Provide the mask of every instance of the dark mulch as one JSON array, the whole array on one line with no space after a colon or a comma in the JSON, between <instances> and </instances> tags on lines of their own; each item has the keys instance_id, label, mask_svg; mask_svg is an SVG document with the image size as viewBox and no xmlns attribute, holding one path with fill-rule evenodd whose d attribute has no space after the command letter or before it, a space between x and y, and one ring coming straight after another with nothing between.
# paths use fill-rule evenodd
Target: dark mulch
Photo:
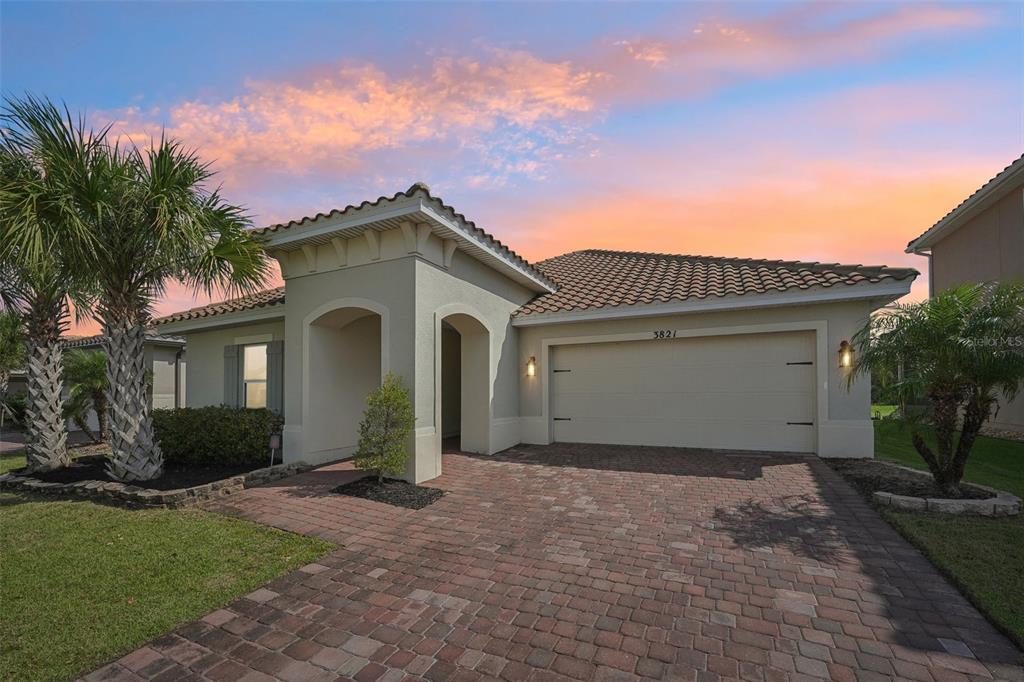
<instances>
[{"instance_id":1,"label":"dark mulch","mask_svg":"<svg viewBox=\"0 0 1024 682\"><path fill-rule=\"evenodd\" d=\"M434 488L419 486L400 480L387 478L379 485L376 476L368 476L335 488L332 492L370 500L410 509L422 509L437 501L444 495L444 491Z\"/></svg>"},{"instance_id":2,"label":"dark mulch","mask_svg":"<svg viewBox=\"0 0 1024 682\"><path fill-rule=\"evenodd\" d=\"M148 481L131 483L137 487L164 491L197 486L228 478L251 471L261 466L243 465L238 466L203 468L166 468L163 475L159 478ZM106 473L106 460L102 457L83 457L66 468L44 473L36 473L31 476L39 480L64 484L85 481L114 481ZM23 469L11 473L23 474Z\"/></svg>"},{"instance_id":3,"label":"dark mulch","mask_svg":"<svg viewBox=\"0 0 1024 682\"><path fill-rule=\"evenodd\" d=\"M930 498L949 498L934 483L930 475L915 473L871 459L824 459L830 466L846 478L848 482L863 493L868 494L879 491L908 496ZM994 497L993 493L970 484L961 483L962 499L983 499Z\"/></svg>"}]
</instances>

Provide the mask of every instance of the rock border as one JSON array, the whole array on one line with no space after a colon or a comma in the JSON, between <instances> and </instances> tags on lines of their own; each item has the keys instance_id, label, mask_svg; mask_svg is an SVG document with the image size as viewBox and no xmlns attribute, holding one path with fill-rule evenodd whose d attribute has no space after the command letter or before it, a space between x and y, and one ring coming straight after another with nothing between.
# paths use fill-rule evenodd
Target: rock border
<instances>
[{"instance_id":1,"label":"rock border","mask_svg":"<svg viewBox=\"0 0 1024 682\"><path fill-rule=\"evenodd\" d=\"M155 490L136 485L107 481L92 480L63 483L42 481L31 476L8 473L0 476L0 490L26 492L64 498L86 499L131 508L169 508L176 509L192 507L204 501L230 495L246 488L261 485L312 469L311 465L301 461L267 467L193 487L168 490Z\"/></svg>"},{"instance_id":2,"label":"rock border","mask_svg":"<svg viewBox=\"0 0 1024 682\"><path fill-rule=\"evenodd\" d=\"M874 491L871 496L880 505L903 511L926 511L957 515L977 515L993 517L1005 517L1017 515L1021 512L1022 504L1021 498L1006 492L975 483L970 483L975 487L993 493L994 497L982 499L968 499L926 498L902 495L881 491ZM876 461L887 466L923 476L930 476L929 473L888 462Z\"/></svg>"}]
</instances>

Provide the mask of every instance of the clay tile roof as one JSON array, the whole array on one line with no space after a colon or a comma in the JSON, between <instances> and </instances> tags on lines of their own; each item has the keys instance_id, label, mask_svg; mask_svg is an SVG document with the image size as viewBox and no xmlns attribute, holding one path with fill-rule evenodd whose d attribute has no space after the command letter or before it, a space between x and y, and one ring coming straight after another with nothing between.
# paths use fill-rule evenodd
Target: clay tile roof
<instances>
[{"instance_id":1,"label":"clay tile roof","mask_svg":"<svg viewBox=\"0 0 1024 682\"><path fill-rule=\"evenodd\" d=\"M99 335L85 336L64 337L63 346L66 349L100 347L102 344L103 334L97 334ZM186 340L182 337L169 335L163 335L151 330L147 330L145 338L145 342L149 342L173 345L184 345Z\"/></svg>"},{"instance_id":2,"label":"clay tile roof","mask_svg":"<svg viewBox=\"0 0 1024 682\"><path fill-rule=\"evenodd\" d=\"M878 266L846 265L811 262L710 257L601 250L582 250L538 262L536 267L559 286L557 292L542 295L517 310L513 315L520 316L543 313L575 311L595 308L671 302L735 295L756 294L822 287L911 278L919 274L915 269Z\"/></svg>"},{"instance_id":3,"label":"clay tile roof","mask_svg":"<svg viewBox=\"0 0 1024 682\"><path fill-rule=\"evenodd\" d=\"M343 216L349 213L406 198L410 198L418 194L435 205L455 221L463 225L483 242L535 276L543 280L543 275L525 259L492 235L479 227L441 199L431 194L428 185L422 182L416 182L406 190L390 196L381 196L373 201L364 201L357 205L350 204L341 209L333 209L326 213L320 212L313 216L306 216L300 219L276 224L253 230L256 234L265 234L286 230L319 220Z\"/></svg>"},{"instance_id":4,"label":"clay tile roof","mask_svg":"<svg viewBox=\"0 0 1024 682\"><path fill-rule=\"evenodd\" d=\"M1024 153L1020 157L1007 166L945 215L923 233L909 242L906 248L906 252L912 252L917 248L925 248L927 245L919 243L959 217L962 213L977 202L982 200L992 192L1002 190L1005 183L1014 183L1012 178L1015 174L1019 177L1024 168Z\"/></svg>"},{"instance_id":5,"label":"clay tile roof","mask_svg":"<svg viewBox=\"0 0 1024 682\"><path fill-rule=\"evenodd\" d=\"M194 319L279 305L285 303L285 287L279 287L252 294L206 305L179 312L153 320L153 324L157 325Z\"/></svg>"}]
</instances>

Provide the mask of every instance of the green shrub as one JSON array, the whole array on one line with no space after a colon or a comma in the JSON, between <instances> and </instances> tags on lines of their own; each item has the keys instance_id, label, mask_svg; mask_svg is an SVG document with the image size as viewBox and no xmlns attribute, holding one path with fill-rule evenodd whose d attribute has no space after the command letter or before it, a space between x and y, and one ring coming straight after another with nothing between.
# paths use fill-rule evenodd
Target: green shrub
<instances>
[{"instance_id":1,"label":"green shrub","mask_svg":"<svg viewBox=\"0 0 1024 682\"><path fill-rule=\"evenodd\" d=\"M266 409L219 407L160 409L153 410L153 422L155 434L167 464L172 467L265 466L269 464L269 440L272 433L280 431L284 421L280 416Z\"/></svg>"},{"instance_id":2,"label":"green shrub","mask_svg":"<svg viewBox=\"0 0 1024 682\"><path fill-rule=\"evenodd\" d=\"M385 473L399 475L405 472L408 455L406 441L413 428L415 420L414 411L407 391L402 385L401 378L389 372L381 386L367 396L367 408L360 426L360 437L353 465L362 470L376 470L379 482Z\"/></svg>"},{"instance_id":3,"label":"green shrub","mask_svg":"<svg viewBox=\"0 0 1024 682\"><path fill-rule=\"evenodd\" d=\"M10 417L19 425L24 426L26 417L27 405L27 396L23 393L8 395L6 399L6 406L9 411Z\"/></svg>"}]
</instances>

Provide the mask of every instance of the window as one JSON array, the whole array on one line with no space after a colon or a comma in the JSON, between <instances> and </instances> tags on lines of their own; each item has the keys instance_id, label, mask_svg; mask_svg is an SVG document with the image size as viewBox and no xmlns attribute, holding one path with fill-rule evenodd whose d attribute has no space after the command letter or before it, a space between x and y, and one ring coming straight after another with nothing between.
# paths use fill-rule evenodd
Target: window
<instances>
[{"instance_id":1,"label":"window","mask_svg":"<svg viewBox=\"0 0 1024 682\"><path fill-rule=\"evenodd\" d=\"M267 408L267 344L244 345L243 364L243 405L248 408Z\"/></svg>"}]
</instances>

